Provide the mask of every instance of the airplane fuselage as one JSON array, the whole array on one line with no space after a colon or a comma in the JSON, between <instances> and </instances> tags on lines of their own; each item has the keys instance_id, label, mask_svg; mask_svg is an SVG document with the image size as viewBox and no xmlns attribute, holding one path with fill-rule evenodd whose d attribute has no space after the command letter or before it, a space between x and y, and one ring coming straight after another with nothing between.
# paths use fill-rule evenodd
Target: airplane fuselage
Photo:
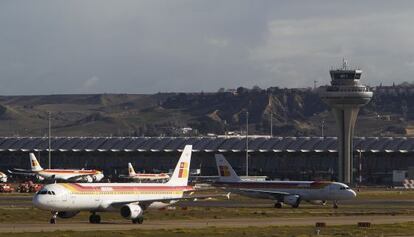
<instances>
[{"instance_id":1,"label":"airplane fuselage","mask_svg":"<svg viewBox=\"0 0 414 237\"><path fill-rule=\"evenodd\" d=\"M73 178L77 181L85 180L85 177L90 177L91 181L100 181L104 176L101 171L93 170L82 170L62 169L43 169L45 170L37 171L36 174L46 179L48 179L69 180Z\"/></svg>"},{"instance_id":2,"label":"airplane fuselage","mask_svg":"<svg viewBox=\"0 0 414 237\"><path fill-rule=\"evenodd\" d=\"M124 183L120 184L112 183L95 184L77 183L59 183L47 185L35 195L33 201L34 205L40 209L52 211L95 211L99 212L112 211L119 211L120 205L111 205L114 203L130 203L135 202L144 203L148 200L156 200L182 198L185 192L194 190L191 186L168 186L161 184L146 184Z\"/></svg>"},{"instance_id":3,"label":"airplane fuselage","mask_svg":"<svg viewBox=\"0 0 414 237\"><path fill-rule=\"evenodd\" d=\"M242 181L238 182L217 182L213 184L213 186L223 188L229 191L247 196L258 198L271 198L271 192L284 193L292 195L299 195L301 199L306 201L319 200L346 200L355 197L355 192L351 190L346 186L340 183L332 182L304 181L273 181L257 182Z\"/></svg>"}]
</instances>

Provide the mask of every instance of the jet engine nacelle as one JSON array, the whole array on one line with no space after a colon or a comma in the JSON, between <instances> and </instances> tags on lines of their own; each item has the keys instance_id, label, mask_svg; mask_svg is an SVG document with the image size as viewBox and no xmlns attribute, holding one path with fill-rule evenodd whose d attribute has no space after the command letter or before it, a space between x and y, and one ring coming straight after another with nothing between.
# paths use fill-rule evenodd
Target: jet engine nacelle
<instances>
[{"instance_id":1,"label":"jet engine nacelle","mask_svg":"<svg viewBox=\"0 0 414 237\"><path fill-rule=\"evenodd\" d=\"M57 216L61 218L67 219L65 218L71 218L78 214L80 212L78 211L72 212L64 211L60 211L62 212L58 212Z\"/></svg>"},{"instance_id":2,"label":"jet engine nacelle","mask_svg":"<svg viewBox=\"0 0 414 237\"><path fill-rule=\"evenodd\" d=\"M138 218L142 216L144 211L143 210L139 205L135 204L127 204L123 206L122 206L120 210L121 216L127 219L133 220Z\"/></svg>"},{"instance_id":3,"label":"jet engine nacelle","mask_svg":"<svg viewBox=\"0 0 414 237\"><path fill-rule=\"evenodd\" d=\"M307 202L311 203L309 204L320 205L326 205L327 201L325 200L311 200Z\"/></svg>"},{"instance_id":4,"label":"jet engine nacelle","mask_svg":"<svg viewBox=\"0 0 414 237\"><path fill-rule=\"evenodd\" d=\"M89 176L88 174L87 176L83 176L82 179L84 182L91 183L93 182L93 177Z\"/></svg>"},{"instance_id":5,"label":"jet engine nacelle","mask_svg":"<svg viewBox=\"0 0 414 237\"><path fill-rule=\"evenodd\" d=\"M97 182L101 181L104 176L103 174L97 174L92 176L93 180L93 181Z\"/></svg>"},{"instance_id":6,"label":"jet engine nacelle","mask_svg":"<svg viewBox=\"0 0 414 237\"><path fill-rule=\"evenodd\" d=\"M299 205L300 201L300 196L298 195L287 195L285 196L284 197L283 202L294 207L297 207Z\"/></svg>"}]
</instances>

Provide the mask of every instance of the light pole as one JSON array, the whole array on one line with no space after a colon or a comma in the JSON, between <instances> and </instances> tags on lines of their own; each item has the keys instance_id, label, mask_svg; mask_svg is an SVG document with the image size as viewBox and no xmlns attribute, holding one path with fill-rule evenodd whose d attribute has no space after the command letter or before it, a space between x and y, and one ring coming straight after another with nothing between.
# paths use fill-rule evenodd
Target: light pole
<instances>
[{"instance_id":1,"label":"light pole","mask_svg":"<svg viewBox=\"0 0 414 237\"><path fill-rule=\"evenodd\" d=\"M359 153L359 183L361 186L362 180L362 151L360 148Z\"/></svg>"},{"instance_id":2,"label":"light pole","mask_svg":"<svg viewBox=\"0 0 414 237\"><path fill-rule=\"evenodd\" d=\"M269 115L271 115L270 120L270 136L273 137L273 114L271 110L271 114Z\"/></svg>"},{"instance_id":3,"label":"light pole","mask_svg":"<svg viewBox=\"0 0 414 237\"><path fill-rule=\"evenodd\" d=\"M321 137L324 137L324 130L325 120L323 119L321 123Z\"/></svg>"},{"instance_id":4,"label":"light pole","mask_svg":"<svg viewBox=\"0 0 414 237\"><path fill-rule=\"evenodd\" d=\"M249 146L248 139L248 123L249 113L250 112L246 111L246 176L249 176L248 171L249 173L249 166L248 151L248 144Z\"/></svg>"},{"instance_id":5,"label":"light pole","mask_svg":"<svg viewBox=\"0 0 414 237\"><path fill-rule=\"evenodd\" d=\"M51 168L51 112L48 112L48 148L49 146L48 151L48 166L50 170Z\"/></svg>"}]
</instances>

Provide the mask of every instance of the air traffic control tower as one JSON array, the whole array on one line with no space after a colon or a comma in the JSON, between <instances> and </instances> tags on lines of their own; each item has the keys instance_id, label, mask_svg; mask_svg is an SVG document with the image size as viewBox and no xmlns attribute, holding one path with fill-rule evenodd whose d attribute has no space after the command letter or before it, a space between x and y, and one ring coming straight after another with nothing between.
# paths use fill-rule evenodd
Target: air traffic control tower
<instances>
[{"instance_id":1,"label":"air traffic control tower","mask_svg":"<svg viewBox=\"0 0 414 237\"><path fill-rule=\"evenodd\" d=\"M331 86L321 87L319 93L322 100L330 106L335 117L338 130L338 153L339 157L338 164L338 181L349 184L353 184L353 139L354 129L360 107L364 106L371 100L373 93L364 85L360 83L360 81L362 70L348 68L347 62L343 59L342 69L330 69L331 82Z\"/></svg>"}]
</instances>

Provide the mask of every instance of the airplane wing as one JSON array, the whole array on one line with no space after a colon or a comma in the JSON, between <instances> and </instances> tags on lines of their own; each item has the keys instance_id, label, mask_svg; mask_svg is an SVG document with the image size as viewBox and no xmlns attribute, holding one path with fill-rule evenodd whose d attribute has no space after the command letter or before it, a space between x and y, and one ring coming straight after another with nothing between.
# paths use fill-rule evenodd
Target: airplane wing
<instances>
[{"instance_id":1,"label":"airplane wing","mask_svg":"<svg viewBox=\"0 0 414 237\"><path fill-rule=\"evenodd\" d=\"M83 178L89 176L91 176L91 174L82 174L78 175L75 175L70 177L66 179L63 180L72 181L74 182L79 180L77 179Z\"/></svg>"},{"instance_id":2,"label":"airplane wing","mask_svg":"<svg viewBox=\"0 0 414 237\"><path fill-rule=\"evenodd\" d=\"M207 195L209 194L203 195L192 195L191 193L182 197L173 198L165 199L155 199L142 201L136 200L137 201L119 202L114 202L109 205L113 207L114 208L120 208L124 205L128 204L135 203L140 205L145 209L154 202L162 202L166 203L168 202L172 204L173 201L178 201L189 200L194 201L208 199L218 197L225 197L230 200L230 196L231 192L224 194L219 194Z\"/></svg>"},{"instance_id":3,"label":"airplane wing","mask_svg":"<svg viewBox=\"0 0 414 237\"><path fill-rule=\"evenodd\" d=\"M284 192L270 191L266 190L254 189L245 189L241 188L243 189L237 189L242 192L254 194L258 196L259 197L274 199L278 200L283 198L284 196L289 195L290 195L290 193Z\"/></svg>"},{"instance_id":4,"label":"airplane wing","mask_svg":"<svg viewBox=\"0 0 414 237\"><path fill-rule=\"evenodd\" d=\"M7 171L11 174L21 175L30 176L36 176L36 173L35 173L30 170L18 169L14 169L13 170L9 170Z\"/></svg>"}]
</instances>

